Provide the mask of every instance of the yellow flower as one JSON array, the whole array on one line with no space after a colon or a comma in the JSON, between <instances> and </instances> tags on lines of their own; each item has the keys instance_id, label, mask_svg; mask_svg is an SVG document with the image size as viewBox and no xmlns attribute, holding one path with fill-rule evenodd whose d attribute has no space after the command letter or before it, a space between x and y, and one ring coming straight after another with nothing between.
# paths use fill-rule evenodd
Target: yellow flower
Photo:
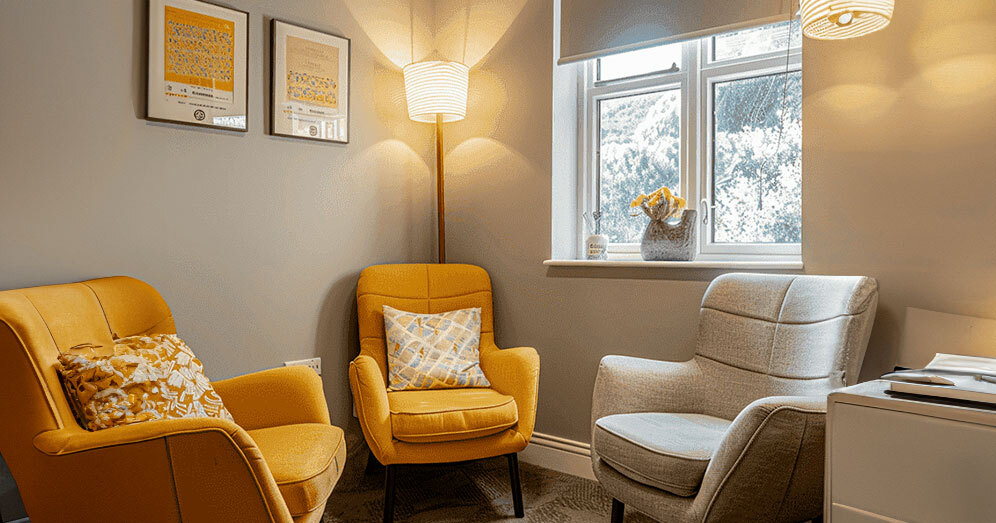
<instances>
[{"instance_id":1,"label":"yellow flower","mask_svg":"<svg viewBox=\"0 0 996 523\"><path fill-rule=\"evenodd\" d=\"M680 198L673 194L667 186L662 186L648 195L642 193L635 199L631 202L630 207L635 208L644 205L649 208L653 208L663 203L667 204L663 212L670 215L685 207L687 201L683 198Z\"/></svg>"}]
</instances>

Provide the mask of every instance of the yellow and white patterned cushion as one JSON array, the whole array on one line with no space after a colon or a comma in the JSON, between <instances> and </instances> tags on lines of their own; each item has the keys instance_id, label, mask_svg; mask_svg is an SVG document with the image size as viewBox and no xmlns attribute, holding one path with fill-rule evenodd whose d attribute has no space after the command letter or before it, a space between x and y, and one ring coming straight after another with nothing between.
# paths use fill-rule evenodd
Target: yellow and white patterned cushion
<instances>
[{"instance_id":1,"label":"yellow and white patterned cushion","mask_svg":"<svg viewBox=\"0 0 996 523\"><path fill-rule=\"evenodd\" d=\"M481 308L464 309L436 314L423 314L401 311L385 305L383 309L389 370L389 390L433 389L467 387L490 387L489 382L480 367L480 352Z\"/></svg>"},{"instance_id":2,"label":"yellow and white patterned cushion","mask_svg":"<svg viewBox=\"0 0 996 523\"><path fill-rule=\"evenodd\" d=\"M186 344L177 335L157 335L152 337L137 336L118 339L109 354L99 354L91 348L84 351L71 351L59 355L63 380L71 402L78 405L90 431L149 420L197 417L213 417L234 421L203 372L203 366Z\"/></svg>"}]
</instances>

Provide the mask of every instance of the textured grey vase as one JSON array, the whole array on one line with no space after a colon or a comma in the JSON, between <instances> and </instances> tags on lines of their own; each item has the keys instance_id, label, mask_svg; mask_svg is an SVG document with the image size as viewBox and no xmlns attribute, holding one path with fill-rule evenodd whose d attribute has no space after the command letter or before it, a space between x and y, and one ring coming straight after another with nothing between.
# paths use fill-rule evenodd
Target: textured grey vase
<instances>
[{"instance_id":1,"label":"textured grey vase","mask_svg":"<svg viewBox=\"0 0 996 523\"><path fill-rule=\"evenodd\" d=\"M685 210L680 220L675 223L657 220L651 220L646 229L641 244L641 257L646 261L689 261L694 259L697 235L696 218L696 210Z\"/></svg>"}]
</instances>

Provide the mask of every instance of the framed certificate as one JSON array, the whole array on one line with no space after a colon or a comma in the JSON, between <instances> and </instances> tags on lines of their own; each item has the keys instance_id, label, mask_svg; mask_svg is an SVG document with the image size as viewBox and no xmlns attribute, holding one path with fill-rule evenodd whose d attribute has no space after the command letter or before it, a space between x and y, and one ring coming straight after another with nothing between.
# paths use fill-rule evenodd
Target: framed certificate
<instances>
[{"instance_id":1,"label":"framed certificate","mask_svg":"<svg viewBox=\"0 0 996 523\"><path fill-rule=\"evenodd\" d=\"M273 19L271 30L272 39L271 44L271 134L344 144L349 142L349 103L350 39L301 27Z\"/></svg>"},{"instance_id":2,"label":"framed certificate","mask_svg":"<svg viewBox=\"0 0 996 523\"><path fill-rule=\"evenodd\" d=\"M248 13L196 0L149 0L148 92L147 119L173 122L247 132L248 56Z\"/></svg>"}]
</instances>

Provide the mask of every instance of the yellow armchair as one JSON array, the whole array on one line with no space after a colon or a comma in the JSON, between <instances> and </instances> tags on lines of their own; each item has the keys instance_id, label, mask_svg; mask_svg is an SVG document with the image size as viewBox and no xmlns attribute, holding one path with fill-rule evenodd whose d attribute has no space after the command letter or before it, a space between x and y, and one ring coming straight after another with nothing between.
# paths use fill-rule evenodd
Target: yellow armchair
<instances>
[{"instance_id":1,"label":"yellow armchair","mask_svg":"<svg viewBox=\"0 0 996 523\"><path fill-rule=\"evenodd\" d=\"M307 367L278 368L212 383L237 423L209 417L151 421L91 432L76 424L56 372L58 351L83 343L108 346L115 337L176 332L172 316L161 296L150 286L133 278L115 277L68 284L0 292L0 379L4 392L0 397L0 416L6 421L0 435L0 451L9 465L31 522L103 521L190 522L236 521L245 522L319 522L325 503L340 475L346 452L342 430L331 425L320 378Z\"/></svg>"},{"instance_id":2,"label":"yellow armchair","mask_svg":"<svg viewBox=\"0 0 996 523\"><path fill-rule=\"evenodd\" d=\"M357 288L360 346L360 354L350 363L349 378L357 414L373 459L386 466L385 506L384 521L393 521L395 465L457 462L506 455L509 463L516 517L524 517L518 474L517 453L526 447L533 433L538 392L539 358L535 349L528 347L501 350L494 343L492 293L489 275L480 267L457 264L401 264L372 266L362 271ZM482 312L481 367L491 384L491 388L475 388L388 392L387 387L387 359L384 335L383 305L418 313L434 313L480 306Z\"/></svg>"}]
</instances>

